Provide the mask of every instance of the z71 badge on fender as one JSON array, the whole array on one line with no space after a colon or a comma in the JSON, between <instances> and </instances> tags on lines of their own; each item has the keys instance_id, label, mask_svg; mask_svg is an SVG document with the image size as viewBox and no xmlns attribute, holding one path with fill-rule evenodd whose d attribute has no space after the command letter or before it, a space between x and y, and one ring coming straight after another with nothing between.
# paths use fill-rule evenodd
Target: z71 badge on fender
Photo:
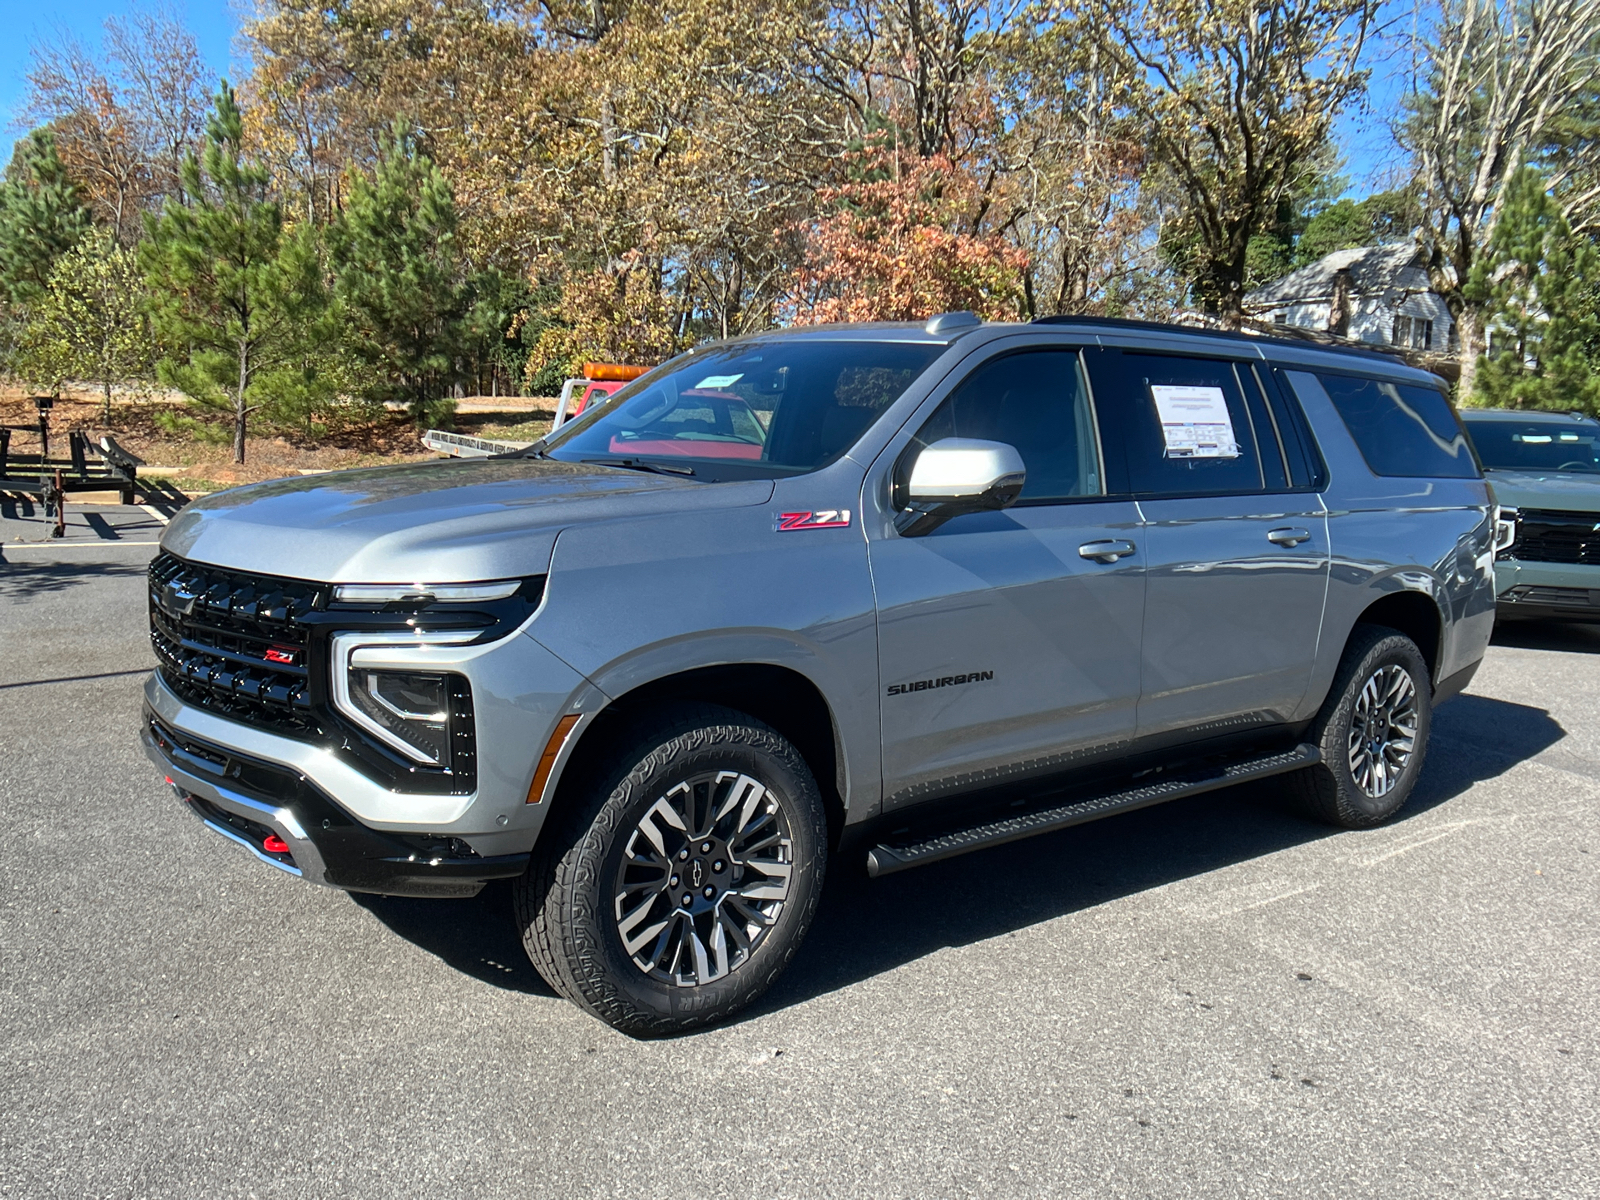
<instances>
[{"instance_id":1,"label":"z71 badge on fender","mask_svg":"<svg viewBox=\"0 0 1600 1200\"><path fill-rule=\"evenodd\" d=\"M780 513L775 518L775 531L786 531L849 527L851 515L848 509L839 510L821 510L809 512L798 512Z\"/></svg>"}]
</instances>

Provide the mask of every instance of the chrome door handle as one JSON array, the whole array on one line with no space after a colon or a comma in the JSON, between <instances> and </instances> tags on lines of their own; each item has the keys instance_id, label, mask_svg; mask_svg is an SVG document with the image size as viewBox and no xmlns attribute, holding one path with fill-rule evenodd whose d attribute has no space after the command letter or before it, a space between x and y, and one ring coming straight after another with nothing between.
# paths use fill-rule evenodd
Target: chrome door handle
<instances>
[{"instance_id":1,"label":"chrome door handle","mask_svg":"<svg viewBox=\"0 0 1600 1200\"><path fill-rule=\"evenodd\" d=\"M1080 557L1106 564L1115 563L1119 558L1134 554L1136 549L1134 543L1124 540L1098 540L1081 544L1078 550Z\"/></svg>"},{"instance_id":2,"label":"chrome door handle","mask_svg":"<svg viewBox=\"0 0 1600 1200\"><path fill-rule=\"evenodd\" d=\"M1311 539L1311 531L1301 528L1278 528L1268 532L1266 536L1270 542L1287 547L1292 547Z\"/></svg>"}]
</instances>

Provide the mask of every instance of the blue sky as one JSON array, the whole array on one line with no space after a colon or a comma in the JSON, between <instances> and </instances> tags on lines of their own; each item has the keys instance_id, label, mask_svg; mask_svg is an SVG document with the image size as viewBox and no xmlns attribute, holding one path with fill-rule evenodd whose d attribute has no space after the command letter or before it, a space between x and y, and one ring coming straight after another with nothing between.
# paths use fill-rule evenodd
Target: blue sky
<instances>
[{"instance_id":1,"label":"blue sky","mask_svg":"<svg viewBox=\"0 0 1600 1200\"><path fill-rule=\"evenodd\" d=\"M139 6L120 0L0 0L0 144L8 147L0 161L9 160L9 143L25 131L18 128L32 44L52 39L64 30L92 47L98 45L101 30L107 17L127 17L138 7L151 12L163 7L175 13L194 35L209 68L219 76L230 71L230 47L238 22L229 0L168 0L166 4L149 3Z\"/></svg>"},{"instance_id":2,"label":"blue sky","mask_svg":"<svg viewBox=\"0 0 1600 1200\"><path fill-rule=\"evenodd\" d=\"M128 15L134 7L123 0L0 0L0 148L0 166L9 159L9 143L21 134L19 106L24 98L30 46L65 31L94 46L107 17ZM1388 185L1397 160L1381 114L1392 110L1402 88L1404 53L1398 36L1388 37L1372 60L1373 73L1367 110L1347 112L1339 122L1336 135L1347 162L1351 193L1358 196ZM230 46L238 27L235 0L169 0L168 6L190 27L213 74L237 78L239 71ZM1385 16L1399 19L1394 34L1404 34L1403 0L1388 0Z\"/></svg>"}]
</instances>

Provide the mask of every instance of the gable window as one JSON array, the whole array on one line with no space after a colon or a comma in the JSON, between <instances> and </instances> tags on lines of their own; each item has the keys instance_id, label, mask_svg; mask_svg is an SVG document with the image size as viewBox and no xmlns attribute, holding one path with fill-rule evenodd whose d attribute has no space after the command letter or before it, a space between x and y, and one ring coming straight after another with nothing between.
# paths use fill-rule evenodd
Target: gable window
<instances>
[{"instance_id":1,"label":"gable window","mask_svg":"<svg viewBox=\"0 0 1600 1200\"><path fill-rule=\"evenodd\" d=\"M1433 320L1405 315L1395 315L1391 343L1399 347L1425 350L1433 348Z\"/></svg>"}]
</instances>

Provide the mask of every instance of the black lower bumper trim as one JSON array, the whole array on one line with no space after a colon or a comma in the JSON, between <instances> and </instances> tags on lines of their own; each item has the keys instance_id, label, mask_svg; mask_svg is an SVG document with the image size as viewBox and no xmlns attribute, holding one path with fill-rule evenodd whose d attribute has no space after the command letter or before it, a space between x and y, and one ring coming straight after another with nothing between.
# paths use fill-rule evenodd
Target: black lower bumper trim
<instances>
[{"instance_id":1,"label":"black lower bumper trim","mask_svg":"<svg viewBox=\"0 0 1600 1200\"><path fill-rule=\"evenodd\" d=\"M474 895L490 880L517 877L526 869L530 854L522 854L464 859L424 858L420 856L394 857L328 865L324 882L344 890L416 897L457 897Z\"/></svg>"},{"instance_id":2,"label":"black lower bumper trim","mask_svg":"<svg viewBox=\"0 0 1600 1200\"><path fill-rule=\"evenodd\" d=\"M252 817L240 818L212 799L184 790L192 812L204 822L251 847L261 857L282 866L299 868L292 856L264 849L265 832L285 833L272 827L272 811L286 812L320 858L322 868L303 871L306 879L346 890L409 897L471 897L489 881L518 876L526 869L529 853L495 856L445 856L421 849L429 840L375 830L361 823L306 778L285 767L240 755L229 749L168 728L147 707L141 736L148 754L160 766L209 787L223 797L231 795L250 805Z\"/></svg>"},{"instance_id":3,"label":"black lower bumper trim","mask_svg":"<svg viewBox=\"0 0 1600 1200\"><path fill-rule=\"evenodd\" d=\"M1503 601L1497 605L1497 621L1526 621L1535 620L1591 623L1600 622L1600 607L1581 607L1565 605L1548 605L1523 601L1507 603Z\"/></svg>"}]
</instances>

